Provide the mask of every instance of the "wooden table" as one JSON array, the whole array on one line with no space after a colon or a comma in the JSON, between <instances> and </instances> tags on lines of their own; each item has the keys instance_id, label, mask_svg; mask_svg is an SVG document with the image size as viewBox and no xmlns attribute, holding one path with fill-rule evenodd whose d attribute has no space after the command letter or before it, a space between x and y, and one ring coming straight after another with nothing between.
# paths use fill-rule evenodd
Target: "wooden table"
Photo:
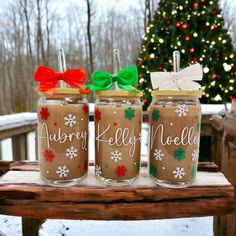
<instances>
[{"instance_id":1,"label":"wooden table","mask_svg":"<svg viewBox=\"0 0 236 236\"><path fill-rule=\"evenodd\" d=\"M0 214L22 216L23 235L37 235L40 224L47 218L62 219L101 220L143 220L206 216L215 215L223 215L234 211L234 189L222 173L217 172L217 166L213 163L199 163L199 171L196 182L190 187L182 189L171 189L157 186L148 178L147 167L146 163L142 163L140 176L135 183L129 186L121 187L108 187L101 184L94 176L94 165L90 164L88 177L78 186L64 188L48 186L39 179L38 162L23 162L13 163L11 170L9 167L10 162L0 162L0 171L5 172L0 179Z\"/></svg>"}]
</instances>

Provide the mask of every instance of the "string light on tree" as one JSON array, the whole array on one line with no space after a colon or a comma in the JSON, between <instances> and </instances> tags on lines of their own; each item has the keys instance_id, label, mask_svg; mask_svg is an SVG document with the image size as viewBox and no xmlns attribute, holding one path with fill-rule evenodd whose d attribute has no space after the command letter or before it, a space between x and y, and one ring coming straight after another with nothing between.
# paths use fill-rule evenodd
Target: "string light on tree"
<instances>
[{"instance_id":1,"label":"string light on tree","mask_svg":"<svg viewBox=\"0 0 236 236\"><path fill-rule=\"evenodd\" d=\"M224 28L224 20L216 1L210 0L180 0L176 1L170 0L160 0L159 7L152 21L149 25L149 29L142 44L146 46L141 51L139 56L142 60L137 60L139 72L142 76L143 80L140 79L138 88L142 89L144 93L144 99L146 100L145 107L150 103L151 99L150 93L152 88L150 80L150 72L157 71L172 71L172 54L175 49L179 50L182 54L181 67L186 67L191 63L199 62L202 66L204 75L201 84L204 91L202 98L202 102L207 103L213 103L230 101L230 96L236 97L236 61L235 52L232 46L232 41L230 37L230 32Z\"/></svg>"},{"instance_id":2,"label":"string light on tree","mask_svg":"<svg viewBox=\"0 0 236 236\"><path fill-rule=\"evenodd\" d=\"M155 54L153 53L151 54L150 55L151 60L152 59L155 58Z\"/></svg>"},{"instance_id":3,"label":"string light on tree","mask_svg":"<svg viewBox=\"0 0 236 236\"><path fill-rule=\"evenodd\" d=\"M228 63L224 63L223 66L225 71L227 72L231 70L232 69L231 65L227 64Z\"/></svg>"},{"instance_id":4,"label":"string light on tree","mask_svg":"<svg viewBox=\"0 0 236 236\"><path fill-rule=\"evenodd\" d=\"M209 72L209 69L206 65L203 69L203 71L205 74Z\"/></svg>"}]
</instances>

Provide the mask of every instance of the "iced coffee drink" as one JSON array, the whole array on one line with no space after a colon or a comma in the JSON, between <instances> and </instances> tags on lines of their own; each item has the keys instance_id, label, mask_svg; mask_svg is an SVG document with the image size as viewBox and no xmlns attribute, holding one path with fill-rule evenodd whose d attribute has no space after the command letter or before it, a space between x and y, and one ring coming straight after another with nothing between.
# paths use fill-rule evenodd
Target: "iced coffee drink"
<instances>
[{"instance_id":1,"label":"iced coffee drink","mask_svg":"<svg viewBox=\"0 0 236 236\"><path fill-rule=\"evenodd\" d=\"M79 90L77 89L71 89L57 89L57 93L52 96L43 95L39 101L38 106L38 155L40 162L40 169L41 177L48 183L52 185L66 186L76 184L86 175L88 168L88 123L89 115L88 104L83 95L77 94Z\"/></svg>"},{"instance_id":2,"label":"iced coffee drink","mask_svg":"<svg viewBox=\"0 0 236 236\"><path fill-rule=\"evenodd\" d=\"M200 96L201 91L195 91L191 92L187 91L153 91L153 101L150 107L150 132L149 155L149 172L151 177L155 182L165 186L174 187L180 187L189 185L195 178L197 171L199 152L200 131L201 117L201 108L197 97Z\"/></svg>"},{"instance_id":3,"label":"iced coffee drink","mask_svg":"<svg viewBox=\"0 0 236 236\"><path fill-rule=\"evenodd\" d=\"M140 100L141 93L132 93L125 91L105 91L96 93L98 97L96 102L95 111L95 176L100 180L106 184L117 185L124 185L132 183L139 173L140 163L141 133L142 113L142 106Z\"/></svg>"}]
</instances>

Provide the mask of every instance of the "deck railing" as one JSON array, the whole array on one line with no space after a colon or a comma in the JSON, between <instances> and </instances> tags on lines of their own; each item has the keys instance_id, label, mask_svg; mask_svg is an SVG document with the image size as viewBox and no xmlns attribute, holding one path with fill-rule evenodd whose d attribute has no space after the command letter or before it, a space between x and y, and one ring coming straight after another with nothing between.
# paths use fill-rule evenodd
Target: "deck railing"
<instances>
[{"instance_id":1,"label":"deck railing","mask_svg":"<svg viewBox=\"0 0 236 236\"><path fill-rule=\"evenodd\" d=\"M16 114L8 115L0 117L0 160L2 160L3 159L2 148L1 142L6 139L10 138L12 142L12 150L13 160L17 161L18 160L28 160L29 158L28 147L27 137L30 132L35 132L37 128L37 117L35 113L18 113L20 114Z\"/></svg>"}]
</instances>

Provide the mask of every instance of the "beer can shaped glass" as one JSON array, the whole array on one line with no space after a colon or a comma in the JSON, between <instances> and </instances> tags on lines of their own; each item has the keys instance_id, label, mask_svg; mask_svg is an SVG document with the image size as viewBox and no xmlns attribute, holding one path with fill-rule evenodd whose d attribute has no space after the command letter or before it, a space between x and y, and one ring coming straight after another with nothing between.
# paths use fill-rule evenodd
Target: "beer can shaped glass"
<instances>
[{"instance_id":1,"label":"beer can shaped glass","mask_svg":"<svg viewBox=\"0 0 236 236\"><path fill-rule=\"evenodd\" d=\"M142 115L142 104L140 100L141 92L131 92L119 90L117 91L113 90L107 91L96 92L95 115L95 177L107 185L124 185L131 184L139 174L140 164L141 135Z\"/></svg>"},{"instance_id":2,"label":"beer can shaped glass","mask_svg":"<svg viewBox=\"0 0 236 236\"><path fill-rule=\"evenodd\" d=\"M49 96L45 94L40 94L41 96L38 102L38 107L37 111L38 115L38 154L40 165L40 170L41 178L49 184L57 186L68 186L76 184L80 182L80 180L86 176L88 168L88 133L89 111L86 95L82 94L79 89L69 88L57 88L53 95Z\"/></svg>"},{"instance_id":3,"label":"beer can shaped glass","mask_svg":"<svg viewBox=\"0 0 236 236\"><path fill-rule=\"evenodd\" d=\"M150 107L149 114L150 125L149 160L149 173L151 178L157 183L164 186L173 187L183 187L187 186L193 182L196 176L198 163L199 153L200 132L201 122L201 106L199 100L202 92L198 90L194 91L178 91L172 90L168 91L162 90L157 90L152 92L153 100Z\"/></svg>"}]
</instances>

